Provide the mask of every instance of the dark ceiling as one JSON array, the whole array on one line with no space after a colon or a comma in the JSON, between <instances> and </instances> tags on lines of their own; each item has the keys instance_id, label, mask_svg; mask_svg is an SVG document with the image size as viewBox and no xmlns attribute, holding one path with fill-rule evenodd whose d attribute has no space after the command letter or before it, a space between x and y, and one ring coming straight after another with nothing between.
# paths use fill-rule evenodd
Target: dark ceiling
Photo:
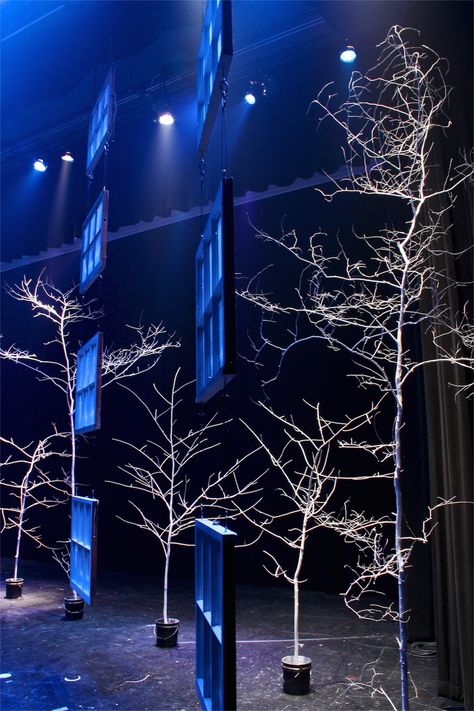
<instances>
[{"instance_id":1,"label":"dark ceiling","mask_svg":"<svg viewBox=\"0 0 474 711\"><path fill-rule=\"evenodd\" d=\"M2 260L10 260L70 241L79 234L82 222L100 183L106 182L111 191L110 229L197 206L200 200L195 102L196 64L202 8L201 0L144 1L6 0L1 1L1 52ZM472 38L472 2L388 2L316 0L237 0L233 2L234 56L229 77L230 86L227 119L228 168L235 176L237 193L266 190L270 184L285 185L318 171L336 168L341 160L337 136L316 135L317 121L309 106L318 88L331 79L343 93L350 72L338 62L338 49L347 37L358 47L360 68L372 65L376 46L393 23L418 27L425 42L440 40L439 51L448 55L461 31ZM115 135L108 162L89 186L84 171L89 114L111 63L115 65L117 104ZM51 210L57 210L59 153L70 149L76 158L59 217L52 228ZM213 182L222 165L221 126L217 126L207 160L206 201L212 197ZM241 104L247 81L265 77L268 81L268 98L250 110ZM177 115L172 137L167 139L153 121L155 108L166 99ZM48 164L48 172L33 186L25 182L33 160L41 155Z\"/></svg>"}]
</instances>

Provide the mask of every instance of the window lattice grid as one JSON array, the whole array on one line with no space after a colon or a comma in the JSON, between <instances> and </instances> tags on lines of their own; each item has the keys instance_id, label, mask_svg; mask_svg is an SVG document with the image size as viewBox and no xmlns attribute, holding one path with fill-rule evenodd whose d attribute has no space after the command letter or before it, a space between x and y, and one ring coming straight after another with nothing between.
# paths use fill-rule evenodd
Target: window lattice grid
<instances>
[{"instance_id":1,"label":"window lattice grid","mask_svg":"<svg viewBox=\"0 0 474 711\"><path fill-rule=\"evenodd\" d=\"M96 562L97 546L96 548L97 510L98 500L73 495L71 505L70 582L73 589L90 604L92 604L95 590Z\"/></svg>"},{"instance_id":2,"label":"window lattice grid","mask_svg":"<svg viewBox=\"0 0 474 711\"><path fill-rule=\"evenodd\" d=\"M100 194L83 224L82 233L81 267L80 284L80 290L83 294L105 267L106 254L107 228L108 218L108 198L109 194L107 190L103 190Z\"/></svg>"},{"instance_id":3,"label":"window lattice grid","mask_svg":"<svg viewBox=\"0 0 474 711\"><path fill-rule=\"evenodd\" d=\"M224 178L213 204L196 256L196 402L204 402L225 386L226 382L235 375L235 335L233 233L233 212L232 179Z\"/></svg>"},{"instance_id":4,"label":"window lattice grid","mask_svg":"<svg viewBox=\"0 0 474 711\"><path fill-rule=\"evenodd\" d=\"M218 110L221 91L220 84L223 78L228 72L232 56L232 35L231 0L208 0L204 14L201 30L201 36L198 57L197 88L199 150L205 151Z\"/></svg>"},{"instance_id":5,"label":"window lattice grid","mask_svg":"<svg viewBox=\"0 0 474 711\"><path fill-rule=\"evenodd\" d=\"M93 337L78 351L77 360L76 391L75 404L75 429L77 433L98 429L100 425L100 389L101 381L100 374L102 351L102 334L98 333Z\"/></svg>"},{"instance_id":6,"label":"window lattice grid","mask_svg":"<svg viewBox=\"0 0 474 711\"><path fill-rule=\"evenodd\" d=\"M114 97L113 92L114 72L110 70L105 83L100 93L92 112L90 119L87 152L87 171L91 172L100 158L101 153L112 132L113 114L113 103Z\"/></svg>"}]
</instances>

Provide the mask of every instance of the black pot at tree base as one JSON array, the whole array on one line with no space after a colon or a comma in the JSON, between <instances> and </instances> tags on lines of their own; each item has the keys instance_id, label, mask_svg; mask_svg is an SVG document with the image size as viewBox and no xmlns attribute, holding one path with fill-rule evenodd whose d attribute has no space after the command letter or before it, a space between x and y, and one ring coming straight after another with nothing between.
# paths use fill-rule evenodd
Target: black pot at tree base
<instances>
[{"instance_id":1,"label":"black pot at tree base","mask_svg":"<svg viewBox=\"0 0 474 711\"><path fill-rule=\"evenodd\" d=\"M155 628L156 642L156 646L161 647L175 647L177 644L178 636L179 620L175 618L168 618L168 622L164 622L163 617L156 620Z\"/></svg>"},{"instance_id":2,"label":"black pot at tree base","mask_svg":"<svg viewBox=\"0 0 474 711\"><path fill-rule=\"evenodd\" d=\"M5 582L6 584L6 593L5 597L8 599L16 599L22 596L22 591L24 579L22 578L7 578Z\"/></svg>"},{"instance_id":3,"label":"black pot at tree base","mask_svg":"<svg viewBox=\"0 0 474 711\"><path fill-rule=\"evenodd\" d=\"M77 596L72 596L68 597L64 597L65 620L78 620L82 619L85 606L85 600Z\"/></svg>"},{"instance_id":4,"label":"black pot at tree base","mask_svg":"<svg viewBox=\"0 0 474 711\"><path fill-rule=\"evenodd\" d=\"M309 693L310 689L311 659L308 657L300 655L290 655L282 658L283 680L283 692L292 695L303 695Z\"/></svg>"}]
</instances>

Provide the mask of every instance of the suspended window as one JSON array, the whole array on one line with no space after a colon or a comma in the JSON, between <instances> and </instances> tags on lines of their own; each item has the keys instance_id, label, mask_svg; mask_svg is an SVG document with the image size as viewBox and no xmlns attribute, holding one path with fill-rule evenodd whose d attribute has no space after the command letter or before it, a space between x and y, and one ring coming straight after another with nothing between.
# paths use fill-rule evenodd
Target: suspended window
<instances>
[{"instance_id":1,"label":"suspended window","mask_svg":"<svg viewBox=\"0 0 474 711\"><path fill-rule=\"evenodd\" d=\"M91 175L100 158L106 144L110 140L113 130L114 108L114 71L111 67L102 90L100 93L92 112L89 125L86 172Z\"/></svg>"},{"instance_id":2,"label":"suspended window","mask_svg":"<svg viewBox=\"0 0 474 711\"><path fill-rule=\"evenodd\" d=\"M107 226L108 216L108 200L109 194L107 190L103 190L100 194L83 224L82 229L81 267L80 280L80 293L84 293L104 269L106 258Z\"/></svg>"},{"instance_id":3,"label":"suspended window","mask_svg":"<svg viewBox=\"0 0 474 711\"><path fill-rule=\"evenodd\" d=\"M98 500L89 498L73 496L71 502L70 584L73 589L89 604L93 603L95 592L97 561L97 526Z\"/></svg>"},{"instance_id":4,"label":"suspended window","mask_svg":"<svg viewBox=\"0 0 474 711\"><path fill-rule=\"evenodd\" d=\"M225 709L230 711L236 708L236 677L234 547L235 533L214 522L202 519L195 522L195 576L196 588L195 597L196 619L196 689L203 709L214 711Z\"/></svg>"},{"instance_id":5,"label":"suspended window","mask_svg":"<svg viewBox=\"0 0 474 711\"><path fill-rule=\"evenodd\" d=\"M227 76L230 67L233 51L232 28L232 15L231 0L208 0L206 6L202 23L198 60L197 85L198 120L198 145L201 153L205 151L209 142L216 116L219 108L221 97L221 80Z\"/></svg>"},{"instance_id":6,"label":"suspended window","mask_svg":"<svg viewBox=\"0 0 474 711\"><path fill-rule=\"evenodd\" d=\"M224 386L235 374L236 370L234 245L233 224L233 189L232 178L223 178L206 225L196 256L196 402L205 402Z\"/></svg>"},{"instance_id":7,"label":"suspended window","mask_svg":"<svg viewBox=\"0 0 474 711\"><path fill-rule=\"evenodd\" d=\"M76 388L75 399L75 433L82 433L100 428L101 380L101 374L103 339L103 333L98 333L78 350L77 359Z\"/></svg>"}]
</instances>

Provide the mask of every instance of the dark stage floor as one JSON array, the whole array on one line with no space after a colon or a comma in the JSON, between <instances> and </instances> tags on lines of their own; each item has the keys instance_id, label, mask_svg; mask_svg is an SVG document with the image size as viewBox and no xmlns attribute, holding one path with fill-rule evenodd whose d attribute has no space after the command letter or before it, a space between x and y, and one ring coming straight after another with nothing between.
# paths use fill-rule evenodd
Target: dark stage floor
<instances>
[{"instance_id":1,"label":"dark stage floor","mask_svg":"<svg viewBox=\"0 0 474 711\"><path fill-rule=\"evenodd\" d=\"M171 590L170 614L180 618L179 646L174 649L159 649L154 644L154 621L159 615L160 590L158 584L146 578L106 574L100 574L95 605L87 609L82 621L64 621L63 598L70 590L55 568L31 563L23 565L24 596L17 600L6 600L4 582L0 594L2 617L2 700L1 711L66 711L96 709L140 711L189 710L200 708L194 689L194 625L193 592L191 587ZM241 586L237 588L237 679L238 708L260 711L351 709L399 709L396 626L390 623L372 623L359 620L346 610L340 598L310 591L302 592L301 630L304 644L302 653L313 658L311 693L303 698L283 694L281 679L281 657L291 653L292 591L284 589ZM410 656L412 709L446 708L446 702L436 696L436 658ZM2 581L12 568L7 563L3 570ZM384 690L372 697L371 685Z\"/></svg>"}]
</instances>

